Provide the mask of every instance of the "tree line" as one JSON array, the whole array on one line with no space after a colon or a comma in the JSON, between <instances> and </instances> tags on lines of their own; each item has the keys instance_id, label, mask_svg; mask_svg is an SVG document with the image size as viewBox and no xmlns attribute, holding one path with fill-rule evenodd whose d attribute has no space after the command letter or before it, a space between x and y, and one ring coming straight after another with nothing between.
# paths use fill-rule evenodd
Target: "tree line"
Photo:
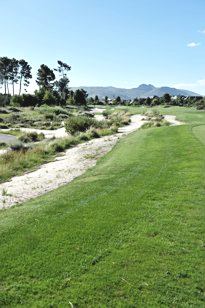
<instances>
[{"instance_id":1,"label":"tree line","mask_svg":"<svg viewBox=\"0 0 205 308\"><path fill-rule=\"evenodd\" d=\"M29 106L33 106L45 104L50 105L84 105L88 104L97 105L105 105L109 104L114 105L131 105L138 106L142 105L149 106L155 106L164 104L168 106L172 105L179 106L195 106L199 109L205 109L205 101L203 97L187 97L183 96L173 97L167 93L162 97L135 98L134 100L122 100L119 95L113 99L109 99L107 95L101 100L97 95L94 97L88 97L87 92L82 89L77 89L75 92L69 89L69 82L68 73L71 69L71 66L60 60L57 61L57 66L52 69L45 64L41 64L36 75L36 82L39 88L32 94L28 94L26 93L32 77L32 68L28 62L24 59L17 60L19 59L4 57L0 57L0 85L3 89L3 94L0 94L0 105L12 104L24 107ZM23 89L25 93L21 94Z\"/></svg>"},{"instance_id":2,"label":"tree line","mask_svg":"<svg viewBox=\"0 0 205 308\"><path fill-rule=\"evenodd\" d=\"M152 107L156 106L163 105L167 107L172 106L198 107L196 108L199 109L205 109L205 98L202 96L181 96L183 95L176 96L172 96L168 93L165 93L162 97L157 96L142 98L136 97L136 98L132 100L128 99L123 99L119 96L115 97L117 98L109 99L107 95L102 99L98 99L100 98L96 95L95 97L89 97L88 99L88 103L94 105L112 105L133 106L143 106Z\"/></svg>"},{"instance_id":3,"label":"tree line","mask_svg":"<svg viewBox=\"0 0 205 308\"><path fill-rule=\"evenodd\" d=\"M26 88L29 84L29 79L33 78L32 77L31 72L31 67L25 59L18 60L14 58L2 57L0 57L0 85L3 86L4 90L4 94L10 94L11 91L12 95L16 94L15 93L15 86L18 85L18 93L20 96L22 89L22 85ZM10 91L10 87L13 89Z\"/></svg>"},{"instance_id":4,"label":"tree line","mask_svg":"<svg viewBox=\"0 0 205 308\"><path fill-rule=\"evenodd\" d=\"M4 94L10 94L15 95L15 86L18 85L18 95L20 95L22 91L22 84L24 87L25 92L30 83L32 76L31 72L32 68L27 61L23 59L19 60L14 58L0 57L0 84L4 89ZM71 70L71 66L59 60L57 62L58 65L57 68L51 69L46 65L44 64L41 65L37 72L37 77L36 82L39 87L39 89L52 90L55 88L60 94L63 99L68 91L69 80L67 76L67 71ZM59 79L56 78L54 71L59 74ZM10 87L13 89L10 91Z\"/></svg>"},{"instance_id":5,"label":"tree line","mask_svg":"<svg viewBox=\"0 0 205 308\"><path fill-rule=\"evenodd\" d=\"M19 60L14 58L0 57L0 85L3 89L3 94L0 94L0 105L4 105L11 104L25 107L28 106L34 106L43 104L54 105L64 105L67 103L77 105L87 105L87 93L82 88L75 91L69 90L69 82L68 73L71 69L70 65L60 60L57 61L57 65L54 69L50 68L45 64L41 64L36 74L36 82L38 86L38 90L35 90L34 94L27 94L27 87L29 86L32 75L32 68L27 61L23 59ZM21 94L23 89L25 93Z\"/></svg>"}]
</instances>

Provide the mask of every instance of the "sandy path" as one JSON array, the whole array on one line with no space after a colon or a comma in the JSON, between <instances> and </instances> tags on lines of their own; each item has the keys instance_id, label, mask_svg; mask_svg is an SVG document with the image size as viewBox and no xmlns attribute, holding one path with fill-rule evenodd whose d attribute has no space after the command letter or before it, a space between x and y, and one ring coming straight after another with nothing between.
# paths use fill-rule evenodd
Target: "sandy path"
<instances>
[{"instance_id":1,"label":"sandy path","mask_svg":"<svg viewBox=\"0 0 205 308\"><path fill-rule=\"evenodd\" d=\"M6 154L5 153L9 150L5 149L0 149L0 155Z\"/></svg>"},{"instance_id":2,"label":"sandy path","mask_svg":"<svg viewBox=\"0 0 205 308\"><path fill-rule=\"evenodd\" d=\"M137 114L132 116L131 117L131 123L129 125L119 128L118 131L120 133L130 133L140 128L143 124L147 122L148 121L142 119L146 119L146 117L142 115Z\"/></svg>"},{"instance_id":3,"label":"sandy path","mask_svg":"<svg viewBox=\"0 0 205 308\"><path fill-rule=\"evenodd\" d=\"M68 135L64 127L54 130L47 130L32 128L26 128L20 127L22 128L17 128L21 131L27 133L34 132L39 133L37 134L43 133L46 139L55 138L60 138L67 137ZM2 129L2 131L9 132L9 130L16 129L14 128L10 128L8 129Z\"/></svg>"},{"instance_id":4,"label":"sandy path","mask_svg":"<svg viewBox=\"0 0 205 308\"><path fill-rule=\"evenodd\" d=\"M79 145L71 149L67 150L63 156L57 157L55 161L42 165L38 170L19 176L13 177L11 180L0 185L0 191L5 193L0 195L0 208L6 208L43 194L71 181L85 172L89 168L95 165L98 158L110 151L118 139L118 135L113 135L113 136L96 139L90 141Z\"/></svg>"},{"instance_id":5,"label":"sandy path","mask_svg":"<svg viewBox=\"0 0 205 308\"><path fill-rule=\"evenodd\" d=\"M186 123L181 122L177 120L176 121L176 116L174 115L165 115L164 118L166 121L170 122L172 126L175 126L184 124Z\"/></svg>"},{"instance_id":6,"label":"sandy path","mask_svg":"<svg viewBox=\"0 0 205 308\"><path fill-rule=\"evenodd\" d=\"M52 162L42 165L38 170L19 176L13 177L10 181L0 184L0 209L8 208L14 205L39 196L60 186L70 182L77 177L84 173L89 168L93 167L96 163L98 159L110 151L116 143L119 138L130 133L140 128L145 123L143 115L135 115L131 117L131 123L127 126L120 128L119 133L114 135L92 140L67 150L64 155L58 157ZM172 120L173 125L177 125L175 118L168 118Z\"/></svg>"}]
</instances>

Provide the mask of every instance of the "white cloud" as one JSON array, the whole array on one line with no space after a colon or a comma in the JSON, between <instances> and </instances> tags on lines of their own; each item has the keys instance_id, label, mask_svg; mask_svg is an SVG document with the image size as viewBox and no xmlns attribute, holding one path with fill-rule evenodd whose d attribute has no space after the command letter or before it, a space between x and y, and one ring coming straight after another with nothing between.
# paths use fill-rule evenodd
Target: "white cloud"
<instances>
[{"instance_id":1,"label":"white cloud","mask_svg":"<svg viewBox=\"0 0 205 308\"><path fill-rule=\"evenodd\" d=\"M198 85L203 86L205 87L205 79L200 79L202 80L198 80L197 83Z\"/></svg>"},{"instance_id":2,"label":"white cloud","mask_svg":"<svg viewBox=\"0 0 205 308\"><path fill-rule=\"evenodd\" d=\"M205 29L201 30L200 30L197 32L204 34L205 34Z\"/></svg>"},{"instance_id":3,"label":"white cloud","mask_svg":"<svg viewBox=\"0 0 205 308\"><path fill-rule=\"evenodd\" d=\"M200 44L201 43L191 42L187 44L187 47L192 48L198 47Z\"/></svg>"},{"instance_id":4,"label":"white cloud","mask_svg":"<svg viewBox=\"0 0 205 308\"><path fill-rule=\"evenodd\" d=\"M205 79L200 79L195 82L189 83L179 83L173 84L173 88L174 87L178 89L184 89L188 90L201 94L205 94Z\"/></svg>"}]
</instances>

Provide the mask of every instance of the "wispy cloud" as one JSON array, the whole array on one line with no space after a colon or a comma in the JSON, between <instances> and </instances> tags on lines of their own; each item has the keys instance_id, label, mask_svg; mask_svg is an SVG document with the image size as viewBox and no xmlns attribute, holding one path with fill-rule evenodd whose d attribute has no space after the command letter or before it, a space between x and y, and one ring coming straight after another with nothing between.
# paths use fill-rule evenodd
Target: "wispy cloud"
<instances>
[{"instance_id":1,"label":"wispy cloud","mask_svg":"<svg viewBox=\"0 0 205 308\"><path fill-rule=\"evenodd\" d=\"M201 43L191 42L187 44L187 47L192 48L198 47L200 44Z\"/></svg>"},{"instance_id":2,"label":"wispy cloud","mask_svg":"<svg viewBox=\"0 0 205 308\"><path fill-rule=\"evenodd\" d=\"M205 29L201 30L200 30L197 32L204 34L205 34Z\"/></svg>"},{"instance_id":3,"label":"wispy cloud","mask_svg":"<svg viewBox=\"0 0 205 308\"><path fill-rule=\"evenodd\" d=\"M199 93L204 93L205 85L205 79L200 79L195 82L189 83L177 83L173 85L175 88L180 89L184 89L193 91Z\"/></svg>"}]
</instances>

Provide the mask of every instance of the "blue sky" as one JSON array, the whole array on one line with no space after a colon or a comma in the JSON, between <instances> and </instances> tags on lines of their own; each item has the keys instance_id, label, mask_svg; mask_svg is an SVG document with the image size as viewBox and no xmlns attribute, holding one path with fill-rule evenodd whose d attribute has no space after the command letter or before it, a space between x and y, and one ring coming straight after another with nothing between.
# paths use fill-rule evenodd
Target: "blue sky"
<instances>
[{"instance_id":1,"label":"blue sky","mask_svg":"<svg viewBox=\"0 0 205 308\"><path fill-rule=\"evenodd\" d=\"M56 60L60 59L73 67L69 75L70 79L70 86L90 85L99 86L135 87L142 83L149 83L159 86L165 85L185 88L205 95L205 0L57 0L0 0L1 15L0 22L0 44L1 56L6 56L27 59L33 68L34 76L40 64L44 63L53 68L56 64ZM31 84L31 91L35 83Z\"/></svg>"}]
</instances>

